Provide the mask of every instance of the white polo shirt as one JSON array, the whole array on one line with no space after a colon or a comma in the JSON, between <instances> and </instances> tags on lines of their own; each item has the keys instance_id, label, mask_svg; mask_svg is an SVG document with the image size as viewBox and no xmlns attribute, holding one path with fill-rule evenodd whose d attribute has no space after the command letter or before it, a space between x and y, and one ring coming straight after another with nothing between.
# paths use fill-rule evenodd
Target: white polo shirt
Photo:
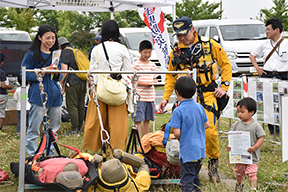
<instances>
[{"instance_id":1,"label":"white polo shirt","mask_svg":"<svg viewBox=\"0 0 288 192\"><path fill-rule=\"evenodd\" d=\"M269 71L285 72L288 71L288 39L284 39L281 43L276 49L266 63L263 68L264 70ZM273 49L281 38L281 37L276 41L278 42L271 41L273 40L268 39L263 43L257 46L251 53L251 54L257 58L262 58L265 60L268 55L272 49Z\"/></svg>"}]
</instances>

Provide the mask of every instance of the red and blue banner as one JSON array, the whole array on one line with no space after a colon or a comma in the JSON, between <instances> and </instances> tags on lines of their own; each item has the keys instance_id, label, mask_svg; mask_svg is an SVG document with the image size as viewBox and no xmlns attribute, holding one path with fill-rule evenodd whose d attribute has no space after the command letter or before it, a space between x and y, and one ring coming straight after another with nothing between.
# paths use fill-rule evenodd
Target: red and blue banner
<instances>
[{"instance_id":1,"label":"red and blue banner","mask_svg":"<svg viewBox=\"0 0 288 192\"><path fill-rule=\"evenodd\" d=\"M168 33L165 24L165 20L163 12L162 12L160 7L148 7L144 8L138 9L140 16L144 22L152 32L153 44L156 54L161 65L161 69L163 70L167 70L168 68L170 50L170 43Z\"/></svg>"}]
</instances>

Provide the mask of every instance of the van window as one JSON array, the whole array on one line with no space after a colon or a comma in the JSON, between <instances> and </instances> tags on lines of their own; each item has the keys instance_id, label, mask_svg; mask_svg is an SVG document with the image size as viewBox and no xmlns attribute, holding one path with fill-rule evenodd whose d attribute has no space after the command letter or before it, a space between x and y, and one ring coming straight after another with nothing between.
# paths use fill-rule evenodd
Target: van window
<instances>
[{"instance_id":1,"label":"van window","mask_svg":"<svg viewBox=\"0 0 288 192\"><path fill-rule=\"evenodd\" d=\"M149 40L152 44L153 45L152 39L152 35L151 32L144 32L142 33L126 33L126 41L129 41L125 44L127 44L128 48L133 50L137 50L139 49L139 45L141 41L145 40Z\"/></svg>"},{"instance_id":2,"label":"van window","mask_svg":"<svg viewBox=\"0 0 288 192\"><path fill-rule=\"evenodd\" d=\"M10 41L31 41L30 37L28 36L30 35L25 34L7 33L2 33L4 34L0 34L0 38L1 40Z\"/></svg>"},{"instance_id":3,"label":"van window","mask_svg":"<svg viewBox=\"0 0 288 192\"><path fill-rule=\"evenodd\" d=\"M220 26L221 33L224 40L232 40L230 41L237 40L248 40L261 39L266 38L265 28L264 25L258 25L252 24L254 25L234 25Z\"/></svg>"},{"instance_id":4,"label":"van window","mask_svg":"<svg viewBox=\"0 0 288 192\"><path fill-rule=\"evenodd\" d=\"M210 36L208 37L213 38L214 36L218 36L219 38L219 34L218 31L216 27L211 27L210 30Z\"/></svg>"},{"instance_id":5,"label":"van window","mask_svg":"<svg viewBox=\"0 0 288 192\"><path fill-rule=\"evenodd\" d=\"M207 27L195 27L195 31L199 34L197 35L204 36L205 36L207 29Z\"/></svg>"}]
</instances>

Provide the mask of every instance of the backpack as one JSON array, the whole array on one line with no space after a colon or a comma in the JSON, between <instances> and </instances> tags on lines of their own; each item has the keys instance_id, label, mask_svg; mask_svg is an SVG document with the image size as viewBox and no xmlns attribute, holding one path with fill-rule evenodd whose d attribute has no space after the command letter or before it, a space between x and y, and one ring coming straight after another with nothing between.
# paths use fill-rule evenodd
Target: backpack
<instances>
[{"instance_id":1,"label":"backpack","mask_svg":"<svg viewBox=\"0 0 288 192\"><path fill-rule=\"evenodd\" d=\"M90 66L90 62L86 55L82 52L79 50L75 48L70 47L66 47L65 49L69 49L73 51L75 59L76 64L78 68L78 70L85 70L85 71L89 70ZM85 80L86 82L87 78L87 73L76 73L76 74L81 80Z\"/></svg>"}]
</instances>

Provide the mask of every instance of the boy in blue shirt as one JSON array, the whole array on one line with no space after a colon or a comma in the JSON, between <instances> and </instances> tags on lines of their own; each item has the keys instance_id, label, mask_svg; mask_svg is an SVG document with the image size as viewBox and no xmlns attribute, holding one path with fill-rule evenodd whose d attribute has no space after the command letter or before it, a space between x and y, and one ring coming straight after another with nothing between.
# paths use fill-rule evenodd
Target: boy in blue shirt
<instances>
[{"instance_id":1,"label":"boy in blue shirt","mask_svg":"<svg viewBox=\"0 0 288 192\"><path fill-rule=\"evenodd\" d=\"M181 172L180 183L182 191L201 191L200 186L200 180L198 174L201 168L202 162L206 156L205 147L205 131L209 126L209 122L204 109L199 103L195 102L192 98L196 91L196 86L195 82L191 77L187 76L182 76L176 81L175 86L176 97L180 105L173 111L171 119L169 123L172 129L174 127L174 133L175 137L179 140L180 144L180 160Z\"/></svg>"}]
</instances>

